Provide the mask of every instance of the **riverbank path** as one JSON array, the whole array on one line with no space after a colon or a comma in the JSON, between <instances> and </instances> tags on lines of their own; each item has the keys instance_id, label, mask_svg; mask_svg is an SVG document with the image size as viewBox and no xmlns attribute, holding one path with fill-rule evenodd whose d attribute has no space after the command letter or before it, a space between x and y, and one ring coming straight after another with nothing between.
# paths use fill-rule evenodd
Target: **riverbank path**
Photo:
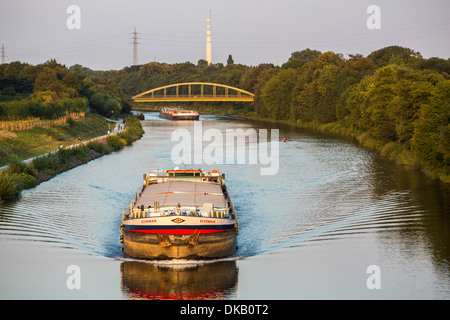
<instances>
[{"instance_id":1,"label":"riverbank path","mask_svg":"<svg viewBox=\"0 0 450 320\"><path fill-rule=\"evenodd\" d=\"M105 119L116 124L113 130L104 135L87 140L76 143L68 146L63 149L68 149L79 146L80 144L81 143L86 145L87 144L92 141L96 141L97 140L106 138L109 135L114 135L124 130L125 126L123 119L115 120L114 120L106 118ZM58 150L51 151L47 153L28 159L21 161L26 164L31 163L34 159L51 154L58 152L59 148ZM0 167L0 171L4 170L9 166L7 164L6 166Z\"/></svg>"}]
</instances>

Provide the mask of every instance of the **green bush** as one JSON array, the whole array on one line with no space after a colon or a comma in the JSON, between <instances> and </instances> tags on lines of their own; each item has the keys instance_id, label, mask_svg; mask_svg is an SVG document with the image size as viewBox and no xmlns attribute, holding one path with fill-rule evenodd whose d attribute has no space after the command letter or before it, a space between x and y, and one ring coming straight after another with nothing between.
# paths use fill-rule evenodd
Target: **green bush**
<instances>
[{"instance_id":1,"label":"green bush","mask_svg":"<svg viewBox=\"0 0 450 320\"><path fill-rule=\"evenodd\" d=\"M12 175L12 179L17 186L19 190L29 189L34 187L38 184L37 179L33 176L24 172L20 173L16 173Z\"/></svg>"},{"instance_id":2,"label":"green bush","mask_svg":"<svg viewBox=\"0 0 450 320\"><path fill-rule=\"evenodd\" d=\"M19 197L20 190L18 186L13 179L11 175L5 172L0 172L0 200L8 201L10 200L14 200Z\"/></svg>"},{"instance_id":3,"label":"green bush","mask_svg":"<svg viewBox=\"0 0 450 320\"><path fill-rule=\"evenodd\" d=\"M112 152L112 147L107 144L106 141L103 143L100 141L95 140L97 141L92 141L87 144L86 147L91 150L92 150L100 154L108 154Z\"/></svg>"},{"instance_id":4,"label":"green bush","mask_svg":"<svg viewBox=\"0 0 450 320\"><path fill-rule=\"evenodd\" d=\"M56 171L53 169L47 168L42 171L43 172L48 175L53 177L54 176L56 175Z\"/></svg>"},{"instance_id":5,"label":"green bush","mask_svg":"<svg viewBox=\"0 0 450 320\"><path fill-rule=\"evenodd\" d=\"M25 164L19 161L14 161L16 162L11 163L6 170L9 174L18 174L25 173L34 177L38 176L37 175L37 173L35 169L31 166Z\"/></svg>"},{"instance_id":6,"label":"green bush","mask_svg":"<svg viewBox=\"0 0 450 320\"><path fill-rule=\"evenodd\" d=\"M41 156L36 158L32 161L33 167L37 170L42 171L48 168L49 168L49 161L50 163L48 156Z\"/></svg>"},{"instance_id":7,"label":"green bush","mask_svg":"<svg viewBox=\"0 0 450 320\"><path fill-rule=\"evenodd\" d=\"M58 156L53 155L49 154L51 155L47 155L35 158L32 163L33 166L36 170L45 172L45 170L49 169L55 171L58 167L59 162L58 161Z\"/></svg>"},{"instance_id":8,"label":"green bush","mask_svg":"<svg viewBox=\"0 0 450 320\"><path fill-rule=\"evenodd\" d=\"M87 156L86 154L87 148L84 144L79 146L67 149L59 149L57 154L58 158L60 164L66 164L71 161L70 160L71 157L75 157L80 160L83 161L87 161Z\"/></svg>"},{"instance_id":9,"label":"green bush","mask_svg":"<svg viewBox=\"0 0 450 320\"><path fill-rule=\"evenodd\" d=\"M87 162L87 147L84 145L82 145L75 148L71 149L72 150L72 154L78 159L84 162Z\"/></svg>"},{"instance_id":10,"label":"green bush","mask_svg":"<svg viewBox=\"0 0 450 320\"><path fill-rule=\"evenodd\" d=\"M106 138L107 143L115 150L117 150L121 149L126 145L126 141L124 139L120 139L119 137L115 135L111 135ZM124 143L125 141L125 145Z\"/></svg>"},{"instance_id":11,"label":"green bush","mask_svg":"<svg viewBox=\"0 0 450 320\"><path fill-rule=\"evenodd\" d=\"M126 130L118 134L119 139L123 139L129 144L139 139L144 133L144 131L140 122L138 118L131 116L130 116L125 119L126 126Z\"/></svg>"},{"instance_id":12,"label":"green bush","mask_svg":"<svg viewBox=\"0 0 450 320\"><path fill-rule=\"evenodd\" d=\"M59 163L64 165L68 163L69 161L69 159L73 153L73 151L69 149L66 149L62 148L58 150L57 155L57 156Z\"/></svg>"}]
</instances>

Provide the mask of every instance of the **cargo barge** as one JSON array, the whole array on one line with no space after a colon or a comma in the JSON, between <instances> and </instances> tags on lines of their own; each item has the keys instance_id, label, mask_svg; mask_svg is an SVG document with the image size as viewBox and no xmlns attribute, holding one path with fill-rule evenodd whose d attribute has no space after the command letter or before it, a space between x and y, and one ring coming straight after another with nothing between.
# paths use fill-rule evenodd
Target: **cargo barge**
<instances>
[{"instance_id":1,"label":"cargo barge","mask_svg":"<svg viewBox=\"0 0 450 320\"><path fill-rule=\"evenodd\" d=\"M199 113L195 111L190 110L186 110L182 108L178 107L167 107L160 110L159 117L162 118L172 120L199 120Z\"/></svg>"},{"instance_id":2,"label":"cargo barge","mask_svg":"<svg viewBox=\"0 0 450 320\"><path fill-rule=\"evenodd\" d=\"M225 183L225 175L216 170L210 172L199 170L167 170L144 173L144 183L128 206L123 210L122 219L122 231L121 240L125 254L133 258L150 259L198 259L219 258L229 256L235 253L238 230L236 218L236 211Z\"/></svg>"}]
</instances>

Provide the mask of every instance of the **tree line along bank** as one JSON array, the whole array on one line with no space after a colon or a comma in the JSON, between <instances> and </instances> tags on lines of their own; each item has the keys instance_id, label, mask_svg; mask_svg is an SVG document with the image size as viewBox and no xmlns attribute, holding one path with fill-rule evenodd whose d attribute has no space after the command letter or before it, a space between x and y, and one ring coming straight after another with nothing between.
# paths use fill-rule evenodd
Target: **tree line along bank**
<instances>
[{"instance_id":1,"label":"tree line along bank","mask_svg":"<svg viewBox=\"0 0 450 320\"><path fill-rule=\"evenodd\" d=\"M422 170L431 176L449 182L450 158L450 105L450 60L439 58L423 58L421 54L411 49L397 46L390 46L373 52L366 57L359 54L350 54L347 59L341 54L308 49L294 52L288 60L280 66L264 63L254 66L238 65L230 55L227 65L219 63L209 65L202 59L196 64L189 62L172 64L152 62L119 70L95 71L77 64L61 72L52 61L48 67L53 67L56 77L65 86L48 85L56 81L52 75L53 82L35 78L35 91L49 89L69 96L73 89L78 93L78 97L85 98L87 106L100 113L111 115L131 108L125 98L147 90L169 84L188 82L212 82L240 88L255 93L255 99L251 104L241 103L213 103L209 106L219 112L287 122L297 125L354 137L364 145L379 150L383 154L402 163ZM18 73L22 79L34 79L28 71L34 67L26 66ZM0 67L0 90L5 76L5 67ZM206 108L194 103L188 106L199 109Z\"/></svg>"},{"instance_id":2,"label":"tree line along bank","mask_svg":"<svg viewBox=\"0 0 450 320\"><path fill-rule=\"evenodd\" d=\"M274 121L282 121L301 126L353 137L366 146L378 150L384 155L399 162L424 171L431 177L450 183L450 60L435 57L426 59L419 53L411 49L398 46L389 46L373 52L366 57L360 54L350 54L347 59L341 54L307 49L292 53L290 58L279 67L266 62L256 66L236 65L231 57L226 66L220 63L208 65L205 60L199 60L197 65L190 62L172 64L152 62L138 66L127 67L120 70L96 71L76 65L71 69L82 74L96 76L120 85L129 96L168 84L188 82L212 82L240 88L255 94L253 103L211 103L206 107L198 103L187 104L197 110L232 114Z\"/></svg>"}]
</instances>

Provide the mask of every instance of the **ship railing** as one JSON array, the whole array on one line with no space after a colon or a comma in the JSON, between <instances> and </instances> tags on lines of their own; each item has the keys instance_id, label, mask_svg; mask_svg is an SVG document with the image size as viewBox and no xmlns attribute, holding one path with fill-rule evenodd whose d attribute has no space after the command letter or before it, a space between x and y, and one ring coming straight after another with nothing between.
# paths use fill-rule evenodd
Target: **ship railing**
<instances>
[{"instance_id":1,"label":"ship railing","mask_svg":"<svg viewBox=\"0 0 450 320\"><path fill-rule=\"evenodd\" d=\"M232 216L234 216L235 225L235 229L238 235L239 233L237 219L237 212L234 205L233 201L231 199L228 187L226 186L225 185L226 193L231 204Z\"/></svg>"},{"instance_id":2,"label":"ship railing","mask_svg":"<svg viewBox=\"0 0 450 320\"><path fill-rule=\"evenodd\" d=\"M226 209L219 210L215 210L210 212L205 213L198 210L194 211L195 210L156 210L135 208L130 211L126 211L126 215L128 219L148 218L152 218L166 216L189 216L209 218L218 218L229 219L232 217Z\"/></svg>"},{"instance_id":3,"label":"ship railing","mask_svg":"<svg viewBox=\"0 0 450 320\"><path fill-rule=\"evenodd\" d=\"M181 173L179 175L175 175L159 170L155 170L152 172L147 171L144 175L144 180L154 181L159 182L167 182L167 179L187 179L191 180L193 179L206 182L220 182L218 181L224 182L224 176L222 171L216 173L205 171L201 172L195 171L195 174Z\"/></svg>"},{"instance_id":4,"label":"ship railing","mask_svg":"<svg viewBox=\"0 0 450 320\"><path fill-rule=\"evenodd\" d=\"M130 216L133 212L133 208L142 193L144 189L144 186L143 186L139 188L139 189L135 194L133 198L127 206L123 209L122 214L122 221L128 216Z\"/></svg>"}]
</instances>

